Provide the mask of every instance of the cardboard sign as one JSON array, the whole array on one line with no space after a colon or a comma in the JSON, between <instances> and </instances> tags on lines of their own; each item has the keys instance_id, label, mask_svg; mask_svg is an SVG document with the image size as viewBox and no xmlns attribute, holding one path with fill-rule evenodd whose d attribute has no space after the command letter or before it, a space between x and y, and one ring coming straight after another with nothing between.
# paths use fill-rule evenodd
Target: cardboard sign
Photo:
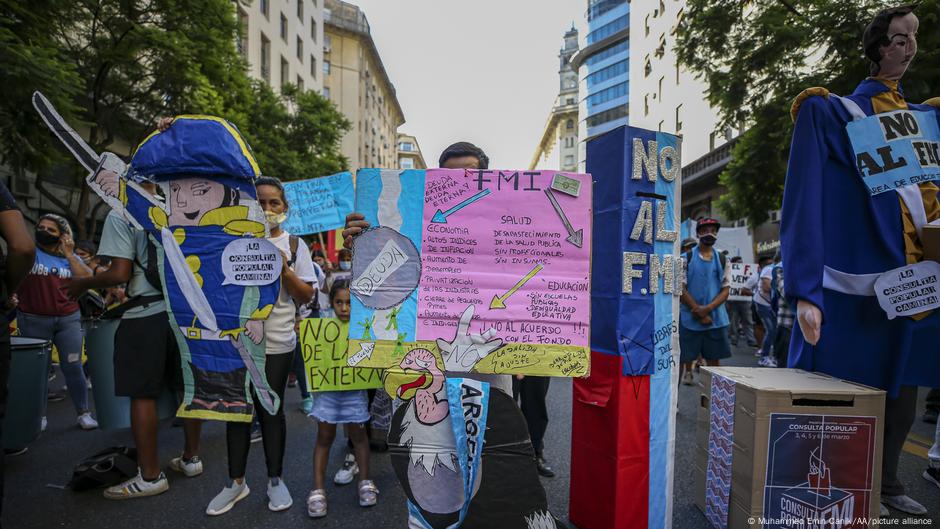
<instances>
[{"instance_id":1,"label":"cardboard sign","mask_svg":"<svg viewBox=\"0 0 940 529\"><path fill-rule=\"evenodd\" d=\"M589 366L591 183L590 175L564 174L565 193L552 189L559 173L549 171L447 170L363 170L358 173L357 208L374 227L356 238L353 256L351 345L357 352L364 341L376 343L364 365L391 367L411 349L421 348L437 352L443 359L447 371L562 376L586 376Z\"/></svg>"},{"instance_id":2,"label":"cardboard sign","mask_svg":"<svg viewBox=\"0 0 940 529\"><path fill-rule=\"evenodd\" d=\"M852 528L868 527L868 509L872 488L872 465L875 455L876 417L866 417L787 414L771 413L770 418L763 516L765 529L786 529L798 527L829 527Z\"/></svg>"},{"instance_id":3,"label":"cardboard sign","mask_svg":"<svg viewBox=\"0 0 940 529\"><path fill-rule=\"evenodd\" d=\"M850 122L846 129L854 151L858 170L871 195L922 182L940 179L940 129L934 112L899 110L874 115Z\"/></svg>"},{"instance_id":4,"label":"cardboard sign","mask_svg":"<svg viewBox=\"0 0 940 529\"><path fill-rule=\"evenodd\" d=\"M909 316L930 310L940 308L940 294L938 290L940 286L940 264L935 261L922 261L922 262L892 270L881 275L875 282L875 291L880 306L887 314L889 320L899 316Z\"/></svg>"},{"instance_id":5,"label":"cardboard sign","mask_svg":"<svg viewBox=\"0 0 940 529\"><path fill-rule=\"evenodd\" d=\"M381 370L353 366L348 359L348 323L335 318L308 318L301 321L299 339L304 362L308 388L312 391L339 391L378 388L382 386Z\"/></svg>"},{"instance_id":6,"label":"cardboard sign","mask_svg":"<svg viewBox=\"0 0 940 529\"><path fill-rule=\"evenodd\" d=\"M731 279L729 301L750 301L753 296L741 294L741 291L745 286L747 282L753 275L757 273L758 268L757 264L751 263L727 263L731 268Z\"/></svg>"},{"instance_id":7,"label":"cardboard sign","mask_svg":"<svg viewBox=\"0 0 940 529\"><path fill-rule=\"evenodd\" d=\"M328 176L284 183L284 190L289 206L289 216L282 226L287 231L296 235L306 235L344 227L346 216L352 211L354 192L351 172L344 172Z\"/></svg>"}]
</instances>

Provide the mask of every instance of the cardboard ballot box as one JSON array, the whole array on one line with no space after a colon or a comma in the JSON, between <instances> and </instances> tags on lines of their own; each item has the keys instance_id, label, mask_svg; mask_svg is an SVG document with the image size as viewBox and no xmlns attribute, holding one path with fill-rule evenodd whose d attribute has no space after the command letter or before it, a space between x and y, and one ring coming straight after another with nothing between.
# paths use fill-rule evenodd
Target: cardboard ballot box
<instances>
[{"instance_id":1,"label":"cardboard ballot box","mask_svg":"<svg viewBox=\"0 0 940 529\"><path fill-rule=\"evenodd\" d=\"M885 392L825 375L793 369L729 367L702 368L700 404L697 423L695 477L696 503L715 527L741 528L838 527L842 528L867 527L865 521L879 516L883 426Z\"/></svg>"}]
</instances>

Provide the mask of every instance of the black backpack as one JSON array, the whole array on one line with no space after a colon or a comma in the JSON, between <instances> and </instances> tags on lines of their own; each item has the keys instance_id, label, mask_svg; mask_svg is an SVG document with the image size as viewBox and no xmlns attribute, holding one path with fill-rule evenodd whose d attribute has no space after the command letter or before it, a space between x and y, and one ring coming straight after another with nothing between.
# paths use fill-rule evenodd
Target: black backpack
<instances>
[{"instance_id":1,"label":"black backpack","mask_svg":"<svg viewBox=\"0 0 940 529\"><path fill-rule=\"evenodd\" d=\"M159 268L158 256L155 243L152 237L147 235L147 265L145 266L137 259L134 260L134 264L144 269L146 279L151 286L158 291L162 291L162 282L160 277Z\"/></svg>"},{"instance_id":2,"label":"black backpack","mask_svg":"<svg viewBox=\"0 0 940 529\"><path fill-rule=\"evenodd\" d=\"M123 446L118 446L105 449L81 461L74 469L72 478L67 486L75 491L82 491L119 484L137 475L138 469L136 449Z\"/></svg>"}]
</instances>

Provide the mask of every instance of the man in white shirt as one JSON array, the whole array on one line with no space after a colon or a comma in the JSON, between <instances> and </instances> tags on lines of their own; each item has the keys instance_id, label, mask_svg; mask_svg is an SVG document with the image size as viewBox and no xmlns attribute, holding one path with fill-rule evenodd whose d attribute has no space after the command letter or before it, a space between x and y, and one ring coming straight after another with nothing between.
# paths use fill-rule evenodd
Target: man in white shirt
<instances>
[{"instance_id":1,"label":"man in white shirt","mask_svg":"<svg viewBox=\"0 0 940 529\"><path fill-rule=\"evenodd\" d=\"M753 300L756 311L764 329L764 337L757 355L761 358L759 365L766 367L772 367L772 347L776 326L776 319L771 306L772 295L771 290L771 285L773 266L773 259L765 257L759 260L759 273L755 275L756 279L746 285L753 293Z\"/></svg>"}]
</instances>

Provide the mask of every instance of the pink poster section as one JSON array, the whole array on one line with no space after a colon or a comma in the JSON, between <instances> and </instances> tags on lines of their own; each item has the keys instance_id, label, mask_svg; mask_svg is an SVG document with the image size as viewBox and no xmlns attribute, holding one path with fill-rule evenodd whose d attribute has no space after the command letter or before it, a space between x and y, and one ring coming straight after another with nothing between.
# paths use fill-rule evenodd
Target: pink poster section
<instances>
[{"instance_id":1,"label":"pink poster section","mask_svg":"<svg viewBox=\"0 0 940 529\"><path fill-rule=\"evenodd\" d=\"M591 180L590 175L539 171L441 170L427 170L425 187L424 230L422 241L422 272L418 299L417 340L433 340L450 333L470 305L475 315L468 331L478 334L492 328L507 345L501 353L489 359L495 372L518 366L500 365L500 362L536 362L539 350L554 356L569 350L578 354L589 352L591 204ZM511 354L528 350L530 355Z\"/></svg>"}]
</instances>

